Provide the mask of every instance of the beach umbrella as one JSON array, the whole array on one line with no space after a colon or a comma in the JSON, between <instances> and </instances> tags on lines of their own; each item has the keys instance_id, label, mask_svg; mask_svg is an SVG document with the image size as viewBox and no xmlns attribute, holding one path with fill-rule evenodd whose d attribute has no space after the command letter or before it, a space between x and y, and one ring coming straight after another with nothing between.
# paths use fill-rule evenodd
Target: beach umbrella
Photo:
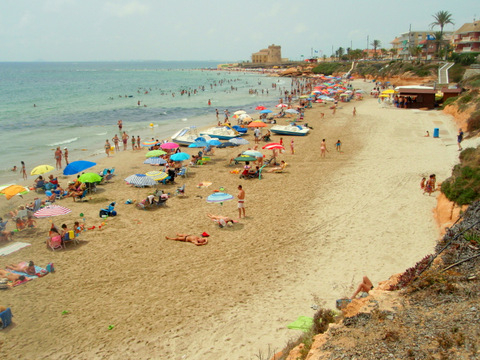
<instances>
[{"instance_id":1,"label":"beach umbrella","mask_svg":"<svg viewBox=\"0 0 480 360\"><path fill-rule=\"evenodd\" d=\"M254 109L257 110L266 110L266 107L262 106L258 106Z\"/></svg>"},{"instance_id":2,"label":"beach umbrella","mask_svg":"<svg viewBox=\"0 0 480 360\"><path fill-rule=\"evenodd\" d=\"M239 118L240 119L243 121L247 121L251 120L251 119L250 115L245 113L245 114L240 115Z\"/></svg>"},{"instance_id":3,"label":"beach umbrella","mask_svg":"<svg viewBox=\"0 0 480 360\"><path fill-rule=\"evenodd\" d=\"M243 134L247 133L248 129L240 126L239 125L235 125L231 127L234 129L238 132L242 134Z\"/></svg>"},{"instance_id":4,"label":"beach umbrella","mask_svg":"<svg viewBox=\"0 0 480 360\"><path fill-rule=\"evenodd\" d=\"M277 149L285 149L281 144L277 143L270 143L262 147L262 149L272 150Z\"/></svg>"},{"instance_id":5,"label":"beach umbrella","mask_svg":"<svg viewBox=\"0 0 480 360\"><path fill-rule=\"evenodd\" d=\"M298 98L302 99L306 99L310 96L307 95L303 95Z\"/></svg>"},{"instance_id":6,"label":"beach umbrella","mask_svg":"<svg viewBox=\"0 0 480 360\"><path fill-rule=\"evenodd\" d=\"M29 192L29 189L19 185L10 185L0 190L0 193L5 195L8 201L9 200L14 196L17 195L21 195L25 194Z\"/></svg>"},{"instance_id":7,"label":"beach umbrella","mask_svg":"<svg viewBox=\"0 0 480 360\"><path fill-rule=\"evenodd\" d=\"M395 92L395 90L389 89L382 91L382 94L394 94Z\"/></svg>"},{"instance_id":8,"label":"beach umbrella","mask_svg":"<svg viewBox=\"0 0 480 360\"><path fill-rule=\"evenodd\" d=\"M246 155L242 155L238 157L234 159L234 160L238 162L249 161L256 161L257 159L257 158L252 156Z\"/></svg>"},{"instance_id":9,"label":"beach umbrella","mask_svg":"<svg viewBox=\"0 0 480 360\"><path fill-rule=\"evenodd\" d=\"M155 140L148 140L150 141L146 141L142 142L142 147L151 147L157 144L157 141Z\"/></svg>"},{"instance_id":10,"label":"beach umbrella","mask_svg":"<svg viewBox=\"0 0 480 360\"><path fill-rule=\"evenodd\" d=\"M163 143L159 146L163 149L175 149L179 147L179 145L175 143L171 142L165 142L167 143Z\"/></svg>"},{"instance_id":11,"label":"beach umbrella","mask_svg":"<svg viewBox=\"0 0 480 360\"><path fill-rule=\"evenodd\" d=\"M286 104L281 103L276 105L277 108L281 108L288 107L288 105Z\"/></svg>"},{"instance_id":12,"label":"beach umbrella","mask_svg":"<svg viewBox=\"0 0 480 360\"><path fill-rule=\"evenodd\" d=\"M166 154L166 152L162 150L153 150L148 152L147 152L145 156L148 158L153 157L158 157Z\"/></svg>"},{"instance_id":13,"label":"beach umbrella","mask_svg":"<svg viewBox=\"0 0 480 360\"><path fill-rule=\"evenodd\" d=\"M50 205L40 209L33 214L36 218L41 218L54 216L58 216L67 214L71 212L71 210L65 207L57 205Z\"/></svg>"},{"instance_id":14,"label":"beach umbrella","mask_svg":"<svg viewBox=\"0 0 480 360\"><path fill-rule=\"evenodd\" d=\"M223 144L217 146L217 148L221 148L232 147L238 146L238 144L235 144L231 142L226 142L222 143Z\"/></svg>"},{"instance_id":15,"label":"beach umbrella","mask_svg":"<svg viewBox=\"0 0 480 360\"><path fill-rule=\"evenodd\" d=\"M242 110L237 110L239 111L235 111L234 114L235 115L239 115L246 114L246 111Z\"/></svg>"},{"instance_id":16,"label":"beach umbrella","mask_svg":"<svg viewBox=\"0 0 480 360\"><path fill-rule=\"evenodd\" d=\"M170 156L170 159L174 161L182 161L190 159L191 156L188 154L183 152L179 152L179 153L174 154Z\"/></svg>"},{"instance_id":17,"label":"beach umbrella","mask_svg":"<svg viewBox=\"0 0 480 360\"><path fill-rule=\"evenodd\" d=\"M272 110L266 109L259 112L263 114L264 113L272 113Z\"/></svg>"},{"instance_id":18,"label":"beach umbrella","mask_svg":"<svg viewBox=\"0 0 480 360\"><path fill-rule=\"evenodd\" d=\"M209 146L209 144L205 141L196 141L193 143L189 144L188 148L200 148Z\"/></svg>"},{"instance_id":19,"label":"beach umbrella","mask_svg":"<svg viewBox=\"0 0 480 360\"><path fill-rule=\"evenodd\" d=\"M247 150L242 153L243 155L247 155L258 158L261 157L263 157L263 154L261 152L254 150Z\"/></svg>"},{"instance_id":20,"label":"beach umbrella","mask_svg":"<svg viewBox=\"0 0 480 360\"><path fill-rule=\"evenodd\" d=\"M125 179L126 182L137 187L153 186L157 184L155 180L153 178L149 177L144 174L133 174L135 175L131 175L126 178Z\"/></svg>"},{"instance_id":21,"label":"beach umbrella","mask_svg":"<svg viewBox=\"0 0 480 360\"><path fill-rule=\"evenodd\" d=\"M157 157L151 157L153 158L149 158L144 161L144 164L157 165L163 165L167 163L167 161L165 159Z\"/></svg>"},{"instance_id":22,"label":"beach umbrella","mask_svg":"<svg viewBox=\"0 0 480 360\"><path fill-rule=\"evenodd\" d=\"M222 203L225 201L232 200L234 197L231 195L226 193L220 192L215 192L207 197L207 202L212 203Z\"/></svg>"},{"instance_id":23,"label":"beach umbrella","mask_svg":"<svg viewBox=\"0 0 480 360\"><path fill-rule=\"evenodd\" d=\"M50 171L54 170L54 167L49 165L41 165L32 169L31 173L29 174L34 175L39 175L50 172Z\"/></svg>"},{"instance_id":24,"label":"beach umbrella","mask_svg":"<svg viewBox=\"0 0 480 360\"><path fill-rule=\"evenodd\" d=\"M96 165L96 163L95 162L80 160L79 161L75 161L71 163L66 166L63 172L64 175L73 175L81 172Z\"/></svg>"},{"instance_id":25,"label":"beach umbrella","mask_svg":"<svg viewBox=\"0 0 480 360\"><path fill-rule=\"evenodd\" d=\"M160 171L151 171L144 174L150 177L154 180L156 181L160 181L165 179L169 176L167 173Z\"/></svg>"},{"instance_id":26,"label":"beach umbrella","mask_svg":"<svg viewBox=\"0 0 480 360\"><path fill-rule=\"evenodd\" d=\"M259 121L255 121L251 122L251 123L246 126L248 127L267 127L267 124L263 123L265 122Z\"/></svg>"},{"instance_id":27,"label":"beach umbrella","mask_svg":"<svg viewBox=\"0 0 480 360\"><path fill-rule=\"evenodd\" d=\"M216 139L210 139L212 140L208 140L207 143L212 146L218 146L222 144L221 141L220 141Z\"/></svg>"},{"instance_id":28,"label":"beach umbrella","mask_svg":"<svg viewBox=\"0 0 480 360\"><path fill-rule=\"evenodd\" d=\"M229 141L232 143L238 145L245 145L249 144L249 141L245 139L237 137L238 138L234 138Z\"/></svg>"},{"instance_id":29,"label":"beach umbrella","mask_svg":"<svg viewBox=\"0 0 480 360\"><path fill-rule=\"evenodd\" d=\"M86 174L82 174L78 179L79 182L86 183L93 183L100 182L102 179L102 177L96 173L84 173Z\"/></svg>"},{"instance_id":30,"label":"beach umbrella","mask_svg":"<svg viewBox=\"0 0 480 360\"><path fill-rule=\"evenodd\" d=\"M298 114L298 111L294 109L288 109L284 111L287 113L292 114Z\"/></svg>"}]
</instances>

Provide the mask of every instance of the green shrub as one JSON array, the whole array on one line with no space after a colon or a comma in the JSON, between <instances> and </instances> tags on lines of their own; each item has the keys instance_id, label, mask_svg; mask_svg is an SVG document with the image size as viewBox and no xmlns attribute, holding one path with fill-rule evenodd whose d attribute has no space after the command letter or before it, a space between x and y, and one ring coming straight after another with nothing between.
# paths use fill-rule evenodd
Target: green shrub
<instances>
[{"instance_id":1,"label":"green shrub","mask_svg":"<svg viewBox=\"0 0 480 360\"><path fill-rule=\"evenodd\" d=\"M318 74L331 75L336 71L342 66L338 63L332 62L329 63L325 62L326 63L321 63L318 65L312 70L314 74Z\"/></svg>"},{"instance_id":2,"label":"green shrub","mask_svg":"<svg viewBox=\"0 0 480 360\"><path fill-rule=\"evenodd\" d=\"M458 96L454 97L451 97L447 99L443 102L443 106L445 106L453 104L458 98Z\"/></svg>"},{"instance_id":3,"label":"green shrub","mask_svg":"<svg viewBox=\"0 0 480 360\"><path fill-rule=\"evenodd\" d=\"M451 82L460 82L462 79L466 69L465 68L465 67L458 63L454 64L449 70L449 77Z\"/></svg>"}]
</instances>

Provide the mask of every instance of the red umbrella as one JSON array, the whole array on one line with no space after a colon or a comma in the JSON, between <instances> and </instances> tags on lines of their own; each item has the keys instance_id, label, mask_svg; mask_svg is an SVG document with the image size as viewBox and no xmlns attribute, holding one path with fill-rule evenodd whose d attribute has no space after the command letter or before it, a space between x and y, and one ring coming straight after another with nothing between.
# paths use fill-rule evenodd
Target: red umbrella
<instances>
[{"instance_id":1,"label":"red umbrella","mask_svg":"<svg viewBox=\"0 0 480 360\"><path fill-rule=\"evenodd\" d=\"M34 213L34 216L38 218L63 215L67 214L71 212L71 210L62 206L55 205L51 205L43 208L42 208Z\"/></svg>"},{"instance_id":2,"label":"red umbrella","mask_svg":"<svg viewBox=\"0 0 480 360\"><path fill-rule=\"evenodd\" d=\"M281 108L288 107L288 105L284 104L280 104L276 105L277 108Z\"/></svg>"},{"instance_id":3,"label":"red umbrella","mask_svg":"<svg viewBox=\"0 0 480 360\"><path fill-rule=\"evenodd\" d=\"M262 147L262 149L272 150L279 149L285 149L281 144L277 143L270 143Z\"/></svg>"},{"instance_id":4,"label":"red umbrella","mask_svg":"<svg viewBox=\"0 0 480 360\"><path fill-rule=\"evenodd\" d=\"M267 108L263 106L258 106L254 109L257 110L264 110Z\"/></svg>"}]
</instances>

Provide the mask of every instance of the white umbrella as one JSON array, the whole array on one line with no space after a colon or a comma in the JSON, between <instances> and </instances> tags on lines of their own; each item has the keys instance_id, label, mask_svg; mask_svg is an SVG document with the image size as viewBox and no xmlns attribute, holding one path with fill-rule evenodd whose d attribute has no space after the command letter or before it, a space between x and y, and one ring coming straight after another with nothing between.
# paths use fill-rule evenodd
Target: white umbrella
<instances>
[{"instance_id":1,"label":"white umbrella","mask_svg":"<svg viewBox=\"0 0 480 360\"><path fill-rule=\"evenodd\" d=\"M234 115L239 115L246 114L246 111L240 110L236 111L235 110Z\"/></svg>"},{"instance_id":2,"label":"white umbrella","mask_svg":"<svg viewBox=\"0 0 480 360\"><path fill-rule=\"evenodd\" d=\"M252 156L258 158L264 157L262 156L264 155L260 152L255 150L247 150L242 153L242 154Z\"/></svg>"},{"instance_id":3,"label":"white umbrella","mask_svg":"<svg viewBox=\"0 0 480 360\"><path fill-rule=\"evenodd\" d=\"M249 144L249 141L245 139L241 138L234 138L230 140L230 142L238 145L244 145Z\"/></svg>"},{"instance_id":4,"label":"white umbrella","mask_svg":"<svg viewBox=\"0 0 480 360\"><path fill-rule=\"evenodd\" d=\"M137 187L153 186L157 184L157 182L152 178L143 174L135 174L130 176L125 179L126 182Z\"/></svg>"}]
</instances>

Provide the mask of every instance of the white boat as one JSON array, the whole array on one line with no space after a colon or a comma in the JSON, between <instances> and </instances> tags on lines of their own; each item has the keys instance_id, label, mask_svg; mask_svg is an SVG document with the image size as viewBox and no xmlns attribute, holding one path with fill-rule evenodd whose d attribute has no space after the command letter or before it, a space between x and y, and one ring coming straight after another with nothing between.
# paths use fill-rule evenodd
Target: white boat
<instances>
[{"instance_id":1,"label":"white boat","mask_svg":"<svg viewBox=\"0 0 480 360\"><path fill-rule=\"evenodd\" d=\"M213 138L217 138L222 140L226 140L233 139L233 138L241 136L242 134L238 132L234 129L228 126L216 126L218 127L213 127L208 129L205 131L200 132L200 136L209 136Z\"/></svg>"},{"instance_id":2,"label":"white boat","mask_svg":"<svg viewBox=\"0 0 480 360\"><path fill-rule=\"evenodd\" d=\"M310 129L304 126L296 125L275 125L270 128L271 133L282 135L305 136L310 130Z\"/></svg>"},{"instance_id":3,"label":"white boat","mask_svg":"<svg viewBox=\"0 0 480 360\"><path fill-rule=\"evenodd\" d=\"M178 143L176 144L187 146L195 142L195 138L196 139L200 136L197 131L196 127L185 127L180 130L171 136L172 142ZM207 135L208 136L203 136L205 139L205 141L211 140L211 138Z\"/></svg>"}]
</instances>

